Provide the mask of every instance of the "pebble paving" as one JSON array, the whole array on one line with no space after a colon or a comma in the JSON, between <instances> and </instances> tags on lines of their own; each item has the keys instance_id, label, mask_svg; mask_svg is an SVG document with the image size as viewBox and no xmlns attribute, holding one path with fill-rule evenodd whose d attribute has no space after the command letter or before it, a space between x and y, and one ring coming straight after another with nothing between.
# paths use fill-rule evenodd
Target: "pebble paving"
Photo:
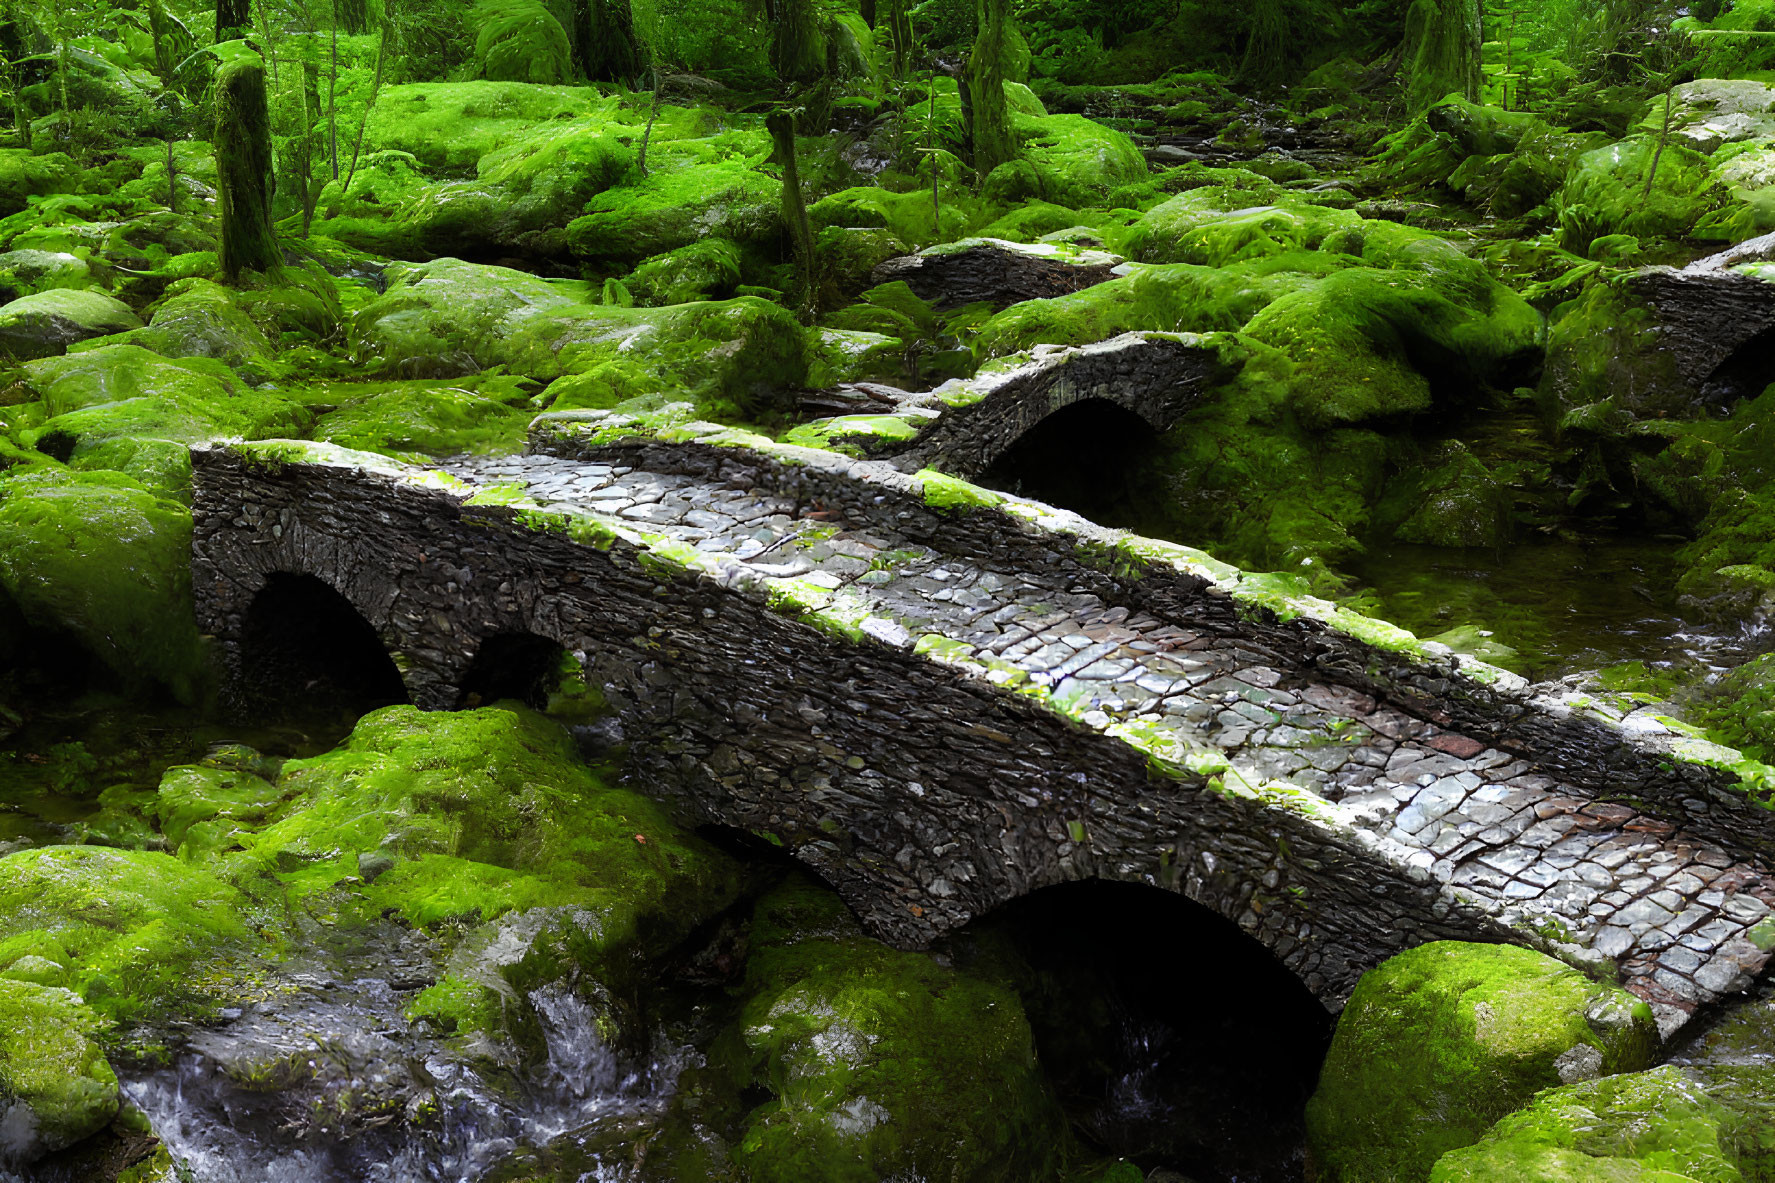
<instances>
[{"instance_id":1,"label":"pebble paving","mask_svg":"<svg viewBox=\"0 0 1775 1183\"><path fill-rule=\"evenodd\" d=\"M1345 687L1263 664L1266 657L1072 588L1063 574L1008 569L798 512L796 504L749 489L613 466L529 455L455 462L452 471L475 484L519 484L546 509L610 518L694 546L714 559L723 579L796 580L865 598L872 610L865 630L895 645L936 633L1001 670L1019 669L1092 726L1130 723L1168 728L1193 747L1219 748L1246 782L1288 781L1334 803L1356 824L1396 844L1401 859L1482 901L1503 920L1616 960L1624 984L1650 1004L1668 1033L1704 1003L1746 987L1769 956L1758 944L1775 944L1775 880L1666 821L1595 799L1538 771L1534 763L1415 718Z\"/></svg>"}]
</instances>

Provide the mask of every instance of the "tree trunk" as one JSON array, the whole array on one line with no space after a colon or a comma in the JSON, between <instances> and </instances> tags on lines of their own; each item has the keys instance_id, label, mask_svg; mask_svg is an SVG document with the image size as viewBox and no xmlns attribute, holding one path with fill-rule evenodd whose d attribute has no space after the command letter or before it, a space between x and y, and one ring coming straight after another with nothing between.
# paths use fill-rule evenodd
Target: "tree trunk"
<instances>
[{"instance_id":1,"label":"tree trunk","mask_svg":"<svg viewBox=\"0 0 1775 1183\"><path fill-rule=\"evenodd\" d=\"M799 176L795 135L795 120L792 114L779 110L767 115L766 125L774 143L776 156L782 167L782 213L790 235L798 279L801 313L804 320L811 320L816 302L813 281L813 239Z\"/></svg>"},{"instance_id":2,"label":"tree trunk","mask_svg":"<svg viewBox=\"0 0 1775 1183\"><path fill-rule=\"evenodd\" d=\"M161 0L148 0L147 11L155 58L156 72L165 88L171 89L175 65L169 25Z\"/></svg>"},{"instance_id":3,"label":"tree trunk","mask_svg":"<svg viewBox=\"0 0 1775 1183\"><path fill-rule=\"evenodd\" d=\"M633 16L628 0L579 0L576 22L580 27L579 52L581 70L590 81L631 81L641 72L642 63L633 28Z\"/></svg>"},{"instance_id":4,"label":"tree trunk","mask_svg":"<svg viewBox=\"0 0 1775 1183\"><path fill-rule=\"evenodd\" d=\"M1420 112L1452 93L1476 102L1480 94L1481 22L1478 0L1414 0L1406 15L1404 60L1406 97L1410 111Z\"/></svg>"},{"instance_id":5,"label":"tree trunk","mask_svg":"<svg viewBox=\"0 0 1775 1183\"><path fill-rule=\"evenodd\" d=\"M978 0L979 27L968 65L971 116L969 132L973 148L976 171L982 179L999 166L1012 160L1018 155L1018 144L1011 124L1009 108L1004 89L1004 62L1006 54L1007 27L1010 17L1010 0Z\"/></svg>"},{"instance_id":6,"label":"tree trunk","mask_svg":"<svg viewBox=\"0 0 1775 1183\"><path fill-rule=\"evenodd\" d=\"M812 0L774 0L773 4L767 6L773 13L774 34L772 52L773 64L780 79L787 83L813 83L823 75L825 63L825 40L820 25L819 15Z\"/></svg>"},{"instance_id":7,"label":"tree trunk","mask_svg":"<svg viewBox=\"0 0 1775 1183\"><path fill-rule=\"evenodd\" d=\"M216 0L215 11L215 43L243 38L250 31L252 23L250 5L250 0Z\"/></svg>"},{"instance_id":8,"label":"tree trunk","mask_svg":"<svg viewBox=\"0 0 1775 1183\"><path fill-rule=\"evenodd\" d=\"M875 28L877 17L877 5L876 0L860 0L860 14L865 22L871 29Z\"/></svg>"},{"instance_id":9,"label":"tree trunk","mask_svg":"<svg viewBox=\"0 0 1775 1183\"><path fill-rule=\"evenodd\" d=\"M214 82L216 118L213 140L218 174L218 199L221 227L219 259L224 276L233 283L243 272L276 270L283 261L272 228L272 202L274 187L268 105L263 62L250 57L229 62L218 71Z\"/></svg>"}]
</instances>

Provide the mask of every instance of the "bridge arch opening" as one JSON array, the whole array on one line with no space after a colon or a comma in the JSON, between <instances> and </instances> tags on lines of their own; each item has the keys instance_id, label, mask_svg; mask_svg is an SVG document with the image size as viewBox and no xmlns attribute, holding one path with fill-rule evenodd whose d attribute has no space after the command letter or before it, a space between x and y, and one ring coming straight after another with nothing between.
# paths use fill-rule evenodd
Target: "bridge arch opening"
<instances>
[{"instance_id":1,"label":"bridge arch opening","mask_svg":"<svg viewBox=\"0 0 1775 1183\"><path fill-rule=\"evenodd\" d=\"M1071 510L1101 524L1137 527L1142 505L1151 501L1151 472L1161 450L1158 431L1143 416L1105 398L1089 398L1058 409L1020 436L976 478L978 483Z\"/></svg>"},{"instance_id":2,"label":"bridge arch opening","mask_svg":"<svg viewBox=\"0 0 1775 1183\"><path fill-rule=\"evenodd\" d=\"M480 644L461 682L458 708L469 708L507 699L517 700L537 710L547 710L553 692L560 680L567 649L558 641L532 633L502 633L488 637Z\"/></svg>"},{"instance_id":3,"label":"bridge arch opening","mask_svg":"<svg viewBox=\"0 0 1775 1183\"><path fill-rule=\"evenodd\" d=\"M1040 889L977 920L954 939L957 962L984 971L1007 966L1025 1003L1042 1063L1078 1133L1105 1151L1127 1157L1149 1172L1163 1168L1193 1178L1277 1183L1300 1180L1304 1170L1304 1107L1315 1086L1332 1030L1332 1017L1299 979L1260 943L1223 917L1179 894L1143 884L1088 880Z\"/></svg>"},{"instance_id":4,"label":"bridge arch opening","mask_svg":"<svg viewBox=\"0 0 1775 1183\"><path fill-rule=\"evenodd\" d=\"M410 701L400 673L375 630L346 597L317 576L275 572L249 605L241 645L241 679L244 694L260 707L342 709L356 716L377 707Z\"/></svg>"}]
</instances>

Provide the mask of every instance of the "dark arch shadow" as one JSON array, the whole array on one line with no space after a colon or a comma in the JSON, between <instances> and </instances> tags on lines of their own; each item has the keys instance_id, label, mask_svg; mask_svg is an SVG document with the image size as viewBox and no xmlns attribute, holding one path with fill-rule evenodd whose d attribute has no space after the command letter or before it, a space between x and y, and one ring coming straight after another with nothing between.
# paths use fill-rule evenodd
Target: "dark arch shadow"
<instances>
[{"instance_id":1,"label":"dark arch shadow","mask_svg":"<svg viewBox=\"0 0 1775 1183\"><path fill-rule=\"evenodd\" d=\"M462 679L457 709L473 707L511 698L538 710L546 709L566 651L561 643L539 635L526 633L506 633L491 636L482 641Z\"/></svg>"},{"instance_id":2,"label":"dark arch shadow","mask_svg":"<svg viewBox=\"0 0 1775 1183\"><path fill-rule=\"evenodd\" d=\"M956 959L979 972L1008 972L1023 998L1044 1067L1077 1131L1105 1151L1127 1157L1149 1171L1162 1166L1193 1178L1275 1183L1300 1180L1304 1170L1304 1107L1314 1088L1332 1030L1332 1018L1301 981L1262 944L1216 913L1174 892L1142 884L1087 880L1040 889L977 920L953 939Z\"/></svg>"},{"instance_id":3,"label":"dark arch shadow","mask_svg":"<svg viewBox=\"0 0 1775 1183\"><path fill-rule=\"evenodd\" d=\"M356 716L377 707L410 701L400 673L376 632L345 596L316 576L274 572L254 598L248 610L240 648L240 696L256 708L280 713L335 708Z\"/></svg>"},{"instance_id":4,"label":"dark arch shadow","mask_svg":"<svg viewBox=\"0 0 1775 1183\"><path fill-rule=\"evenodd\" d=\"M1135 527L1141 515L1140 505L1151 501L1150 472L1160 452L1158 432L1144 417L1110 400L1090 397L1057 410L1022 435L976 478L976 483L1032 498L1072 511L1100 524Z\"/></svg>"},{"instance_id":5,"label":"dark arch shadow","mask_svg":"<svg viewBox=\"0 0 1775 1183\"><path fill-rule=\"evenodd\" d=\"M1729 408L1740 400L1757 396L1775 380L1775 325L1762 330L1738 347L1707 376L1700 388L1701 398L1708 406Z\"/></svg>"}]
</instances>

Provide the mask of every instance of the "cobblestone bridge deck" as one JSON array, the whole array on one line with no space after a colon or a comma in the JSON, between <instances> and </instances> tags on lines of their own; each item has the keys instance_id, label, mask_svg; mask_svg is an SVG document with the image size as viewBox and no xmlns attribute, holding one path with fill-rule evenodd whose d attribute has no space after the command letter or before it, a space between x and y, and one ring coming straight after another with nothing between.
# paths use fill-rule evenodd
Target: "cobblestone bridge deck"
<instances>
[{"instance_id":1,"label":"cobblestone bridge deck","mask_svg":"<svg viewBox=\"0 0 1775 1183\"><path fill-rule=\"evenodd\" d=\"M580 652L619 710L648 786L700 818L768 836L825 874L883 938L916 945L1046 883L1091 876L1147 882L1187 894L1255 934L1334 1008L1364 970L1398 949L1439 937L1517 941L1622 978L1673 1032L1700 1006L1748 986L1775 944L1766 772L1638 713L1540 697L1519 680L1172 546L1102 530L1072 516L943 478L683 423L663 428L594 415L540 421L527 456L458 462L444 475L311 446L257 445L198 453L195 570L200 618L244 671L253 599L276 572L316 575L345 595L396 655L416 703L453 707L476 655L492 638L538 635Z\"/></svg>"}]
</instances>

